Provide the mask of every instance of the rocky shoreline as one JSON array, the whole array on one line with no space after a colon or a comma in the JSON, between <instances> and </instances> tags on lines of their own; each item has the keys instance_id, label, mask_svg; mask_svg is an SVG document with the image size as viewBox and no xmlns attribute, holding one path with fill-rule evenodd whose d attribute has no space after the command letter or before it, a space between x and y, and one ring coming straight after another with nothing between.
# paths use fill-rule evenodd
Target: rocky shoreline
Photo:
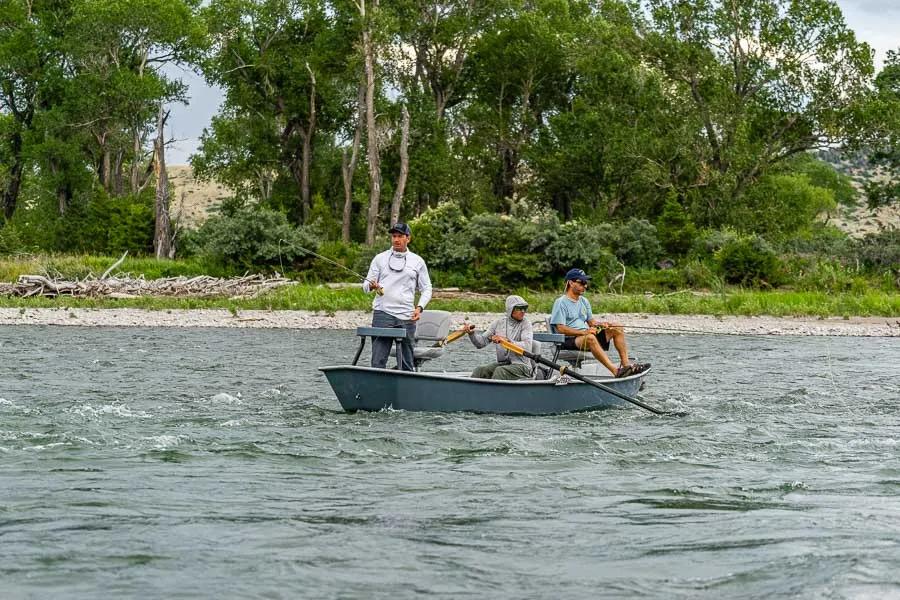
<instances>
[{"instance_id":1,"label":"rocky shoreline","mask_svg":"<svg viewBox=\"0 0 900 600\"><path fill-rule=\"evenodd\" d=\"M348 330L371 324L371 313L360 311L345 311L335 312L242 310L234 313L226 310L174 310L43 308L0 308L0 325L37 325L109 327L199 327L243 328L331 329ZM876 337L900 337L900 319L892 317L813 318L809 317L795 318L688 315L608 314L610 320L624 324L633 333L677 334L696 333L728 335L774 335ZM452 328L460 326L465 319L479 327L485 327L498 315L491 313L458 313L453 316ZM530 313L529 318L535 322L542 321L547 316L542 313Z\"/></svg>"}]
</instances>

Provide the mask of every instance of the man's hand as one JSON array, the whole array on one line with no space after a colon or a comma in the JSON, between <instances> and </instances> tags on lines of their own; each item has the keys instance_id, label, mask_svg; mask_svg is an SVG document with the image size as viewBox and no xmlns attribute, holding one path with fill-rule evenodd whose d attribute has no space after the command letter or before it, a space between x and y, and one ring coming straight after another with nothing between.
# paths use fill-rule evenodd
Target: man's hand
<instances>
[{"instance_id":1,"label":"man's hand","mask_svg":"<svg viewBox=\"0 0 900 600\"><path fill-rule=\"evenodd\" d=\"M496 334L490 337L491 341L495 343L499 343L502 341L509 341L504 336L498 335Z\"/></svg>"},{"instance_id":2,"label":"man's hand","mask_svg":"<svg viewBox=\"0 0 900 600\"><path fill-rule=\"evenodd\" d=\"M466 332L467 333L472 333L474 332L476 328L474 324L465 324L463 328Z\"/></svg>"},{"instance_id":3,"label":"man's hand","mask_svg":"<svg viewBox=\"0 0 900 600\"><path fill-rule=\"evenodd\" d=\"M413 314L410 320L413 321L418 321L420 318L421 314L423 310L421 306L416 306L413 312Z\"/></svg>"}]
</instances>

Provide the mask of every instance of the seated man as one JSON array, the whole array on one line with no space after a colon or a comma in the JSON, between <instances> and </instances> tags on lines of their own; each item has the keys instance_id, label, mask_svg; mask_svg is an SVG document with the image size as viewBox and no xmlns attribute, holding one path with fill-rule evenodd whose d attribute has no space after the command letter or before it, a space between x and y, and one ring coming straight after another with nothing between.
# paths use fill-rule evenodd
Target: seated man
<instances>
[{"instance_id":1,"label":"seated man","mask_svg":"<svg viewBox=\"0 0 900 600\"><path fill-rule=\"evenodd\" d=\"M555 328L556 332L567 336L562 348L588 351L616 377L622 377L643 372L650 367L650 363L629 363L625 335L621 325L595 319L589 301L583 296L591 279L582 269L573 268L568 271L565 278L565 293L554 302L550 320L551 326ZM619 355L620 365L617 369L605 352L609 350L610 342L614 344Z\"/></svg>"},{"instance_id":2,"label":"seated man","mask_svg":"<svg viewBox=\"0 0 900 600\"><path fill-rule=\"evenodd\" d=\"M497 362L477 367L471 377L500 380L510 380L532 378L533 368L528 358L510 352L498 344L499 340L507 340L528 351L532 350L533 333L531 323L524 318L529 304L520 296L512 295L506 298L506 315L492 323L483 333L476 333L474 325L469 325L468 330L470 339L477 348L483 348L490 342L498 343L496 348Z\"/></svg>"}]
</instances>

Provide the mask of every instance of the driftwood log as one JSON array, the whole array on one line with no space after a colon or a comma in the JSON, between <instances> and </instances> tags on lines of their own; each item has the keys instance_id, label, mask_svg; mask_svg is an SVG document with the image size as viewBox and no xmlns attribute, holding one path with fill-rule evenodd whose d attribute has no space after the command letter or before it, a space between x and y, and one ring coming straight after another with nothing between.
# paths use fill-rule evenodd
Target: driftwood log
<instances>
[{"instance_id":1,"label":"driftwood log","mask_svg":"<svg viewBox=\"0 0 900 600\"><path fill-rule=\"evenodd\" d=\"M0 283L0 295L28 298L37 296L50 297L66 296L100 298L134 298L144 296L159 296L209 298L213 297L252 298L275 288L293 284L291 280L278 276L269 278L258 274L235 278L223 279L207 276L166 278L151 280L126 276L100 279L90 278L73 281L56 280L40 275L21 275L15 283Z\"/></svg>"}]
</instances>

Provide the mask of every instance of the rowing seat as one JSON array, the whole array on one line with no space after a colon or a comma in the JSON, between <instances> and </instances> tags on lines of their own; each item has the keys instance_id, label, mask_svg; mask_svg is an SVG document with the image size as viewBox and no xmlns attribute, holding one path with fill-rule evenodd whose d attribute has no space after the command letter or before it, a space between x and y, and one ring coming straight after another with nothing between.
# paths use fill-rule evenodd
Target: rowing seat
<instances>
[{"instance_id":1,"label":"rowing seat","mask_svg":"<svg viewBox=\"0 0 900 600\"><path fill-rule=\"evenodd\" d=\"M425 310L421 314L417 324L415 337L416 343L413 349L415 366L416 370L423 364L429 360L441 357L444 352L444 347L433 347L435 343L444 340L449 335L451 316L449 312L440 310ZM396 348L391 348L391 356L396 356Z\"/></svg>"},{"instance_id":2,"label":"rowing seat","mask_svg":"<svg viewBox=\"0 0 900 600\"><path fill-rule=\"evenodd\" d=\"M540 335L548 337L540 341L551 343L555 344L555 349L553 357L553 363L562 360L576 367L587 361L594 360L593 356L589 351L585 351L565 349L562 347L565 339L565 335L556 333L555 327L550 322L548 317L545 322L548 333L543 333ZM538 334L535 334L535 340Z\"/></svg>"}]
</instances>

